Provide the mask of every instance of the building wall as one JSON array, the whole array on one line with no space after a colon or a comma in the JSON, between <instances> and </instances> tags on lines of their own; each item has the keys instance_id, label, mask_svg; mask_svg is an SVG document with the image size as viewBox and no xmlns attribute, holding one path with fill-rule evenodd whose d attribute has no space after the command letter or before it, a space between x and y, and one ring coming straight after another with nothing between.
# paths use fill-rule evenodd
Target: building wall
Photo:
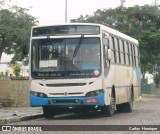
<instances>
[{"instance_id":1,"label":"building wall","mask_svg":"<svg viewBox=\"0 0 160 134\"><path fill-rule=\"evenodd\" d=\"M154 83L154 79L152 78L154 78L153 74L151 74L148 72L146 72L145 77L146 81L147 79L147 84L151 84Z\"/></svg>"},{"instance_id":2,"label":"building wall","mask_svg":"<svg viewBox=\"0 0 160 134\"><path fill-rule=\"evenodd\" d=\"M1 102L3 106L10 107L24 107L29 106L29 80L16 80L4 79L0 79L0 87L1 85L0 92L0 104Z\"/></svg>"}]
</instances>

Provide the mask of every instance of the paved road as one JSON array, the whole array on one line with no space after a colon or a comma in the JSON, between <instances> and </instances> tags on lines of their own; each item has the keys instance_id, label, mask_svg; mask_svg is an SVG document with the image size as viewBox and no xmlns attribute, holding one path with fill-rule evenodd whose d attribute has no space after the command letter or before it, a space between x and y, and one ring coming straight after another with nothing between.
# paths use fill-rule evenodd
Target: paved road
<instances>
[{"instance_id":1,"label":"paved road","mask_svg":"<svg viewBox=\"0 0 160 134\"><path fill-rule=\"evenodd\" d=\"M135 103L133 112L131 113L117 113L112 117L104 117L99 113L91 113L86 115L84 114L76 114L78 115L72 114L56 116L54 119L47 119L43 118L27 121L20 122L14 123L9 124L12 125L160 125L160 99L156 98L152 98L148 99L149 98L144 98L144 102L142 99L142 102ZM141 132L137 132L137 131L133 133L143 133ZM160 130L159 132L156 133L160 133ZM152 132L155 133L157 132Z\"/></svg>"}]
</instances>

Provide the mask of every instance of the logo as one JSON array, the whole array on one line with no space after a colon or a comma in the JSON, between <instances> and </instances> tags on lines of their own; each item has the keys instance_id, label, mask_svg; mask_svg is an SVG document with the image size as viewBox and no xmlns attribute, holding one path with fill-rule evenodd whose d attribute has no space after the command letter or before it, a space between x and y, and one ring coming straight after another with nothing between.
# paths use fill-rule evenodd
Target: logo
<instances>
[{"instance_id":1,"label":"logo","mask_svg":"<svg viewBox=\"0 0 160 134\"><path fill-rule=\"evenodd\" d=\"M11 128L11 126L2 126L2 131L12 131Z\"/></svg>"},{"instance_id":2,"label":"logo","mask_svg":"<svg viewBox=\"0 0 160 134\"><path fill-rule=\"evenodd\" d=\"M94 73L96 76L99 75L99 71L97 70L95 70Z\"/></svg>"}]
</instances>

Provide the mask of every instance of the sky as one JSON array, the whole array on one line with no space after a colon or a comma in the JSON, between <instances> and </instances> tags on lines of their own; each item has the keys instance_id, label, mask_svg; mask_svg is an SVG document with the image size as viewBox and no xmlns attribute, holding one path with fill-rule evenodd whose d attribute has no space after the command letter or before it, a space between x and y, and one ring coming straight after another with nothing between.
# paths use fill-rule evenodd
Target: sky
<instances>
[{"instance_id":1,"label":"sky","mask_svg":"<svg viewBox=\"0 0 160 134\"><path fill-rule=\"evenodd\" d=\"M81 15L85 16L86 15L91 15L98 9L115 8L119 6L120 6L120 0L16 0L12 0L12 3L22 7L30 9L28 13L38 19L39 21L38 25L48 25L60 23L65 23L65 2L67 1L67 22L69 22L69 20L78 18ZM152 4L154 0L126 0L125 5L127 7L131 6L138 5ZM6 61L6 62L10 61L11 57L3 53L2 58L2 62ZM160 0L159 1L158 5L159 3L160 5Z\"/></svg>"},{"instance_id":2,"label":"sky","mask_svg":"<svg viewBox=\"0 0 160 134\"><path fill-rule=\"evenodd\" d=\"M65 2L67 1L67 17L68 23L70 19L74 19L80 16L81 15L87 15L85 14L91 15L98 9L111 8L118 7L120 4L120 0L21 0L17 0L17 4L22 7L28 8L30 9L29 13L33 16L39 19L39 25L46 25L56 23L64 23L65 21ZM126 0L125 6L127 7L130 6L139 5L150 4L155 0Z\"/></svg>"}]
</instances>

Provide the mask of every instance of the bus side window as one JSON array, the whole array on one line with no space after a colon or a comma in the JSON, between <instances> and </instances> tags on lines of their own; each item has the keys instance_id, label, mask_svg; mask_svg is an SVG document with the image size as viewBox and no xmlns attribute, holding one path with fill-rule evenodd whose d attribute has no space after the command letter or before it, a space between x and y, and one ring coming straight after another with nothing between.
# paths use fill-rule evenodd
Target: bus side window
<instances>
[{"instance_id":1,"label":"bus side window","mask_svg":"<svg viewBox=\"0 0 160 134\"><path fill-rule=\"evenodd\" d=\"M129 44L130 43L126 42L127 48L128 61L128 65L131 65L130 58L130 49Z\"/></svg>"},{"instance_id":2,"label":"bus side window","mask_svg":"<svg viewBox=\"0 0 160 134\"><path fill-rule=\"evenodd\" d=\"M121 40L119 40L120 55L121 63L122 64L124 64L124 56L123 45L123 41Z\"/></svg>"},{"instance_id":3,"label":"bus side window","mask_svg":"<svg viewBox=\"0 0 160 134\"><path fill-rule=\"evenodd\" d=\"M109 47L112 51L113 49L113 41L111 36L107 37L109 38Z\"/></svg>"},{"instance_id":4,"label":"bus side window","mask_svg":"<svg viewBox=\"0 0 160 134\"><path fill-rule=\"evenodd\" d=\"M132 66L133 65L132 60L132 55L133 57L132 52L132 44L128 43L128 47L129 59L130 64L128 65Z\"/></svg>"},{"instance_id":5,"label":"bus side window","mask_svg":"<svg viewBox=\"0 0 160 134\"><path fill-rule=\"evenodd\" d=\"M133 65L132 60L132 48L130 43L128 43L129 51L130 64L131 67Z\"/></svg>"},{"instance_id":6,"label":"bus side window","mask_svg":"<svg viewBox=\"0 0 160 134\"><path fill-rule=\"evenodd\" d=\"M119 62L119 63L123 62L121 60L121 58L120 45L120 40L121 39L117 38L117 42L118 50Z\"/></svg>"},{"instance_id":7,"label":"bus side window","mask_svg":"<svg viewBox=\"0 0 160 134\"><path fill-rule=\"evenodd\" d=\"M112 57L111 62L114 63L115 63L114 51L113 46L113 41L111 36L108 37L109 41L109 49L111 49L112 53Z\"/></svg>"},{"instance_id":8,"label":"bus side window","mask_svg":"<svg viewBox=\"0 0 160 134\"><path fill-rule=\"evenodd\" d=\"M135 58L136 60L135 53L135 46L136 45L132 44L132 52L133 56L132 57L133 65L136 66L136 63Z\"/></svg>"},{"instance_id":9,"label":"bus side window","mask_svg":"<svg viewBox=\"0 0 160 134\"><path fill-rule=\"evenodd\" d=\"M125 53L126 61L126 65L129 65L130 64L129 59L128 46L127 42L126 41L124 45L125 47Z\"/></svg>"},{"instance_id":10,"label":"bus side window","mask_svg":"<svg viewBox=\"0 0 160 134\"><path fill-rule=\"evenodd\" d=\"M112 60L113 58L112 63L116 63L117 59L116 61L116 53L115 46L114 37L110 37L112 38L113 49L112 50L113 55L112 55L113 57Z\"/></svg>"},{"instance_id":11,"label":"bus side window","mask_svg":"<svg viewBox=\"0 0 160 134\"><path fill-rule=\"evenodd\" d=\"M124 60L124 64L126 64L126 60L125 49L125 45L123 40L122 39L122 43L123 51L122 49Z\"/></svg>"},{"instance_id":12,"label":"bus side window","mask_svg":"<svg viewBox=\"0 0 160 134\"><path fill-rule=\"evenodd\" d=\"M114 38L114 43L116 56L116 63L120 63L119 58L118 43L117 39L118 40L117 38Z\"/></svg>"}]
</instances>

